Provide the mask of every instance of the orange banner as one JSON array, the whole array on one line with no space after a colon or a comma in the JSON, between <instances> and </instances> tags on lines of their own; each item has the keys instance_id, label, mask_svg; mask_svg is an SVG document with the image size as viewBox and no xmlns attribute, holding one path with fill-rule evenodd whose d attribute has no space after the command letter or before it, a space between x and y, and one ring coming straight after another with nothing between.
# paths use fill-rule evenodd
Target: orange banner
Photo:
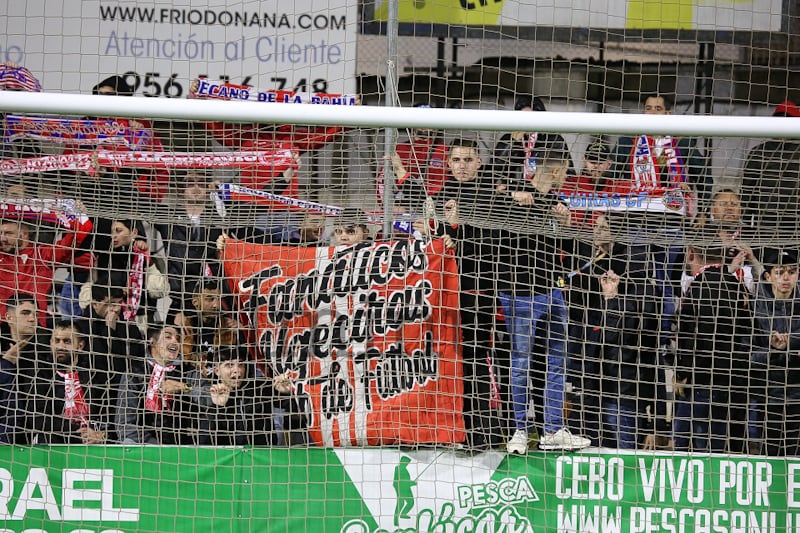
<instances>
[{"instance_id":1,"label":"orange banner","mask_svg":"<svg viewBox=\"0 0 800 533\"><path fill-rule=\"evenodd\" d=\"M439 239L428 242L411 239L392 242L364 243L346 248L319 248L258 245L231 240L227 242L222 259L233 291L239 295L241 307L256 329L258 353L276 373L290 372L309 417L309 433L315 443L325 446L353 446L463 442L465 437L462 404L463 393L458 306L458 278L456 261Z\"/></svg>"}]
</instances>

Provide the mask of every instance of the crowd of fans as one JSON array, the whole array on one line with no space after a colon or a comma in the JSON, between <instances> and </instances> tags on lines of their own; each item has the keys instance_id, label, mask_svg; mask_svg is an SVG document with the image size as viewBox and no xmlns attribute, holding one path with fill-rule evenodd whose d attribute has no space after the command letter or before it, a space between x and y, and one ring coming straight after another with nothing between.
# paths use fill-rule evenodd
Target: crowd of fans
<instances>
[{"instance_id":1,"label":"crowd of fans","mask_svg":"<svg viewBox=\"0 0 800 533\"><path fill-rule=\"evenodd\" d=\"M526 453L533 441L543 450L576 450L591 446L794 455L800 451L800 309L798 248L778 245L796 235L800 167L797 143L770 141L754 148L746 164L741 189L714 189L707 155L692 139L645 135L619 138L614 147L601 137L589 145L578 169L562 136L513 131L501 137L486 159L474 138L460 137L446 144L435 130L415 130L390 158L392 177L377 176L381 197L391 194L399 218L414 221L412 229L385 238L442 239L458 265L466 440L467 449L505 448L511 453ZM281 245L349 247L384 236L372 233L376 222L361 208L347 208L334 218L313 212L277 217L267 208L257 223L231 224L213 204L218 179L206 169L175 170L97 166L92 172L62 171L43 177L62 196L79 200L85 212L47 223L16 210L0 220L0 442L26 444L82 444L309 445L307 409L295 395L291 377L254 363L251 331L242 323L219 257L230 238ZM202 126L218 146L233 150L288 149L299 153L314 150L343 132L342 128L264 128L252 125L211 123ZM240 178L253 189L296 198L295 162L283 168L255 167ZM41 90L31 73L18 65L2 64L1 90ZM22 159L43 155L39 143L30 139L3 140L3 159ZM134 91L121 76L101 80L92 93L128 95ZM129 121L130 129L149 132L137 150L161 150L161 140L148 121ZM23 204L36 194L22 180L6 183L6 196ZM643 113L669 114L670 102L662 95L647 95ZM517 111L546 111L540 98L519 98ZM800 117L796 106L784 102L775 114ZM170 181L178 188L177 202L163 203ZM65 154L86 150L86 146L65 146ZM69 275L55 283L57 270ZM228 212L242 207L229 200Z\"/></svg>"}]
</instances>

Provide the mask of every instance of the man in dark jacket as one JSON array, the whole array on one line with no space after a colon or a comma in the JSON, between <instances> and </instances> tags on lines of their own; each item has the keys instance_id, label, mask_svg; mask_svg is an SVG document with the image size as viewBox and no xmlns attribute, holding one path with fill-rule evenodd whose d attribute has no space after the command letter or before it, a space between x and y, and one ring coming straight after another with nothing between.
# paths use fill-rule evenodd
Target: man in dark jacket
<instances>
[{"instance_id":1,"label":"man in dark jacket","mask_svg":"<svg viewBox=\"0 0 800 533\"><path fill-rule=\"evenodd\" d=\"M215 350L212 370L213 374L210 378L201 380L200 386L193 389L192 396L204 411L207 423L201 442L219 446L246 445L275 445L282 441L276 433L277 429L273 423L274 412L278 409L284 411L291 388L289 380L283 375L272 380L258 375L253 363L247 359L247 351L235 346L224 346Z\"/></svg>"},{"instance_id":2,"label":"man in dark jacket","mask_svg":"<svg viewBox=\"0 0 800 533\"><path fill-rule=\"evenodd\" d=\"M698 452L719 451L742 452L746 440L745 425L752 336L752 314L744 285L723 266L724 252L723 246L703 242L687 246L687 263L693 278L683 296L677 317L677 352L675 374L676 403L674 421L675 446L677 450Z\"/></svg>"},{"instance_id":3,"label":"man in dark jacket","mask_svg":"<svg viewBox=\"0 0 800 533\"><path fill-rule=\"evenodd\" d=\"M179 332L174 326L165 325L150 334L151 350L145 362L134 366L133 370L123 377L116 414L116 429L118 437L124 444L158 444L167 445L196 444L198 440L196 417L187 393L192 389L185 378L181 358L181 340Z\"/></svg>"},{"instance_id":4,"label":"man in dark jacket","mask_svg":"<svg viewBox=\"0 0 800 533\"><path fill-rule=\"evenodd\" d=\"M98 388L102 388L107 405L113 408L117 405L120 384L124 375L143 364L146 354L146 343L138 327L135 322L126 320L121 315L121 307L124 300L124 294L121 288L110 285L107 280L100 279L91 286L92 301L84 311L84 316L75 322L84 339L88 360L96 374L94 382ZM113 431L109 438L116 440Z\"/></svg>"},{"instance_id":5,"label":"man in dark jacket","mask_svg":"<svg viewBox=\"0 0 800 533\"><path fill-rule=\"evenodd\" d=\"M68 322L55 324L50 343L50 360L39 368L36 375L31 382L29 390L20 397L24 421L24 430L29 436L28 442L35 444L99 444L107 442L108 407L105 403L104 388L97 383L97 374L91 367L84 351L85 341L75 326Z\"/></svg>"},{"instance_id":6,"label":"man in dark jacket","mask_svg":"<svg viewBox=\"0 0 800 533\"><path fill-rule=\"evenodd\" d=\"M759 284L755 304L755 323L756 327L755 344L752 356L756 383L765 385L758 396L751 394L751 407L763 408L762 402L766 399L765 421L764 419L766 453L771 456L794 456L800 452L800 357L797 352L800 348L800 292L798 288L798 272L800 261L796 250L769 249L765 254L764 261L765 269L764 280Z\"/></svg>"},{"instance_id":7,"label":"man in dark jacket","mask_svg":"<svg viewBox=\"0 0 800 533\"><path fill-rule=\"evenodd\" d=\"M570 318L569 339L570 365L576 375L570 381L579 387L581 403L574 416L582 422L582 433L606 447L630 449L640 447L652 447L652 424L657 423L662 433L666 431L665 417L660 417L663 405L658 405L658 320L661 303L648 272L646 255L632 253L631 247L616 241L608 219L602 214L595 219L593 246L579 245L580 267L571 273L569 296Z\"/></svg>"},{"instance_id":8,"label":"man in dark jacket","mask_svg":"<svg viewBox=\"0 0 800 533\"><path fill-rule=\"evenodd\" d=\"M568 174L575 175L575 169L565 140L561 135L552 133L520 132L505 133L496 144L493 151L490 166L491 173L495 180L495 185L503 189L523 187L535 170L543 155L553 150L563 151L568 162ZM522 96L515 103L514 109L518 111L546 111L545 107L541 99L537 97Z\"/></svg>"},{"instance_id":9,"label":"man in dark jacket","mask_svg":"<svg viewBox=\"0 0 800 533\"><path fill-rule=\"evenodd\" d=\"M30 383L40 369L50 367L47 356L49 349L47 345L48 335L44 328L38 327L36 298L31 294L16 292L6 302L6 314L0 328L0 442L7 443L27 444L30 436L24 431L26 399L30 391Z\"/></svg>"},{"instance_id":10,"label":"man in dark jacket","mask_svg":"<svg viewBox=\"0 0 800 533\"><path fill-rule=\"evenodd\" d=\"M765 235L782 240L795 239L800 222L800 153L800 141L784 139L770 139L754 147L748 152L743 171L741 192L744 221ZM785 120L800 118L800 110L793 102L787 101L779 105L772 116L789 117Z\"/></svg>"},{"instance_id":11,"label":"man in dark jacket","mask_svg":"<svg viewBox=\"0 0 800 533\"><path fill-rule=\"evenodd\" d=\"M515 230L499 230L499 297L511 342L511 392L516 431L507 443L508 452L523 454L527 452L530 425L527 419L529 400L529 376L537 339L544 341L546 348L543 412L544 432L538 447L548 450L573 450L590 446L590 440L568 432L563 415L567 356L566 343L567 313L563 290L570 265L569 256L575 244L562 231L569 226L570 216L568 207L558 199L557 192L563 184L568 170L568 154L561 149L553 148L539 157L535 171L527 176L525 183L503 195L498 195L492 203L492 221Z\"/></svg>"},{"instance_id":12,"label":"man in dark jacket","mask_svg":"<svg viewBox=\"0 0 800 533\"><path fill-rule=\"evenodd\" d=\"M497 232L486 226L489 202L494 195L492 183L481 172L482 163L476 140L457 138L452 141L449 148L447 164L450 177L434 199L437 211L443 213L445 220L437 228L437 233L452 242L459 265L460 287L460 313L463 351L464 413L469 447L474 450L501 444L502 428L498 415L500 408L499 381L495 372L499 366L506 367L508 363L498 365L495 359L498 353L494 339L494 320L497 308L494 275L497 247Z\"/></svg>"},{"instance_id":13,"label":"man in dark jacket","mask_svg":"<svg viewBox=\"0 0 800 533\"><path fill-rule=\"evenodd\" d=\"M155 226L161 235L164 245L171 296L173 300L171 312L176 313L188 308L192 295L192 290L199 281L212 276L219 276L220 268L215 247L216 240L222 234L223 220L217 216L209 199L212 189L210 179L203 173L196 170L190 170L178 177L181 188L181 200L174 212L166 215L173 223L160 223Z\"/></svg>"}]
</instances>

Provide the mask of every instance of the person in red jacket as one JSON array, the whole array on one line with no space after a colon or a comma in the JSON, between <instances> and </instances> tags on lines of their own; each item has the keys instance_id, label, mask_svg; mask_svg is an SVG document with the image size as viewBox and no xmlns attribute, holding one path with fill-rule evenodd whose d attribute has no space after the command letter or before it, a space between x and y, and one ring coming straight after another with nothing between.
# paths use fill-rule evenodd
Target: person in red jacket
<instances>
[{"instance_id":1,"label":"person in red jacket","mask_svg":"<svg viewBox=\"0 0 800 533\"><path fill-rule=\"evenodd\" d=\"M35 243L30 240L34 229L27 223L20 220L5 219L0 224L0 316L4 316L6 311L4 302L16 292L25 292L34 295L39 311L46 311L52 291L54 270L57 264L67 264L71 262L75 247L80 245L92 229L92 223L87 217L77 216L69 222L69 227L62 237L53 245ZM47 316L42 312L39 317L40 324L45 325Z\"/></svg>"},{"instance_id":2,"label":"person in red jacket","mask_svg":"<svg viewBox=\"0 0 800 533\"><path fill-rule=\"evenodd\" d=\"M409 138L406 142L398 143L391 157L396 194L395 202L412 212L419 212L425 199L418 193L423 190L424 196L433 197L443 188L448 178L448 168L446 163L448 154L448 147L437 130L429 129L411 129L409 133ZM382 199L385 185L382 173L379 177L379 194ZM428 104L416 104L417 108L430 108Z\"/></svg>"},{"instance_id":3,"label":"person in red jacket","mask_svg":"<svg viewBox=\"0 0 800 533\"><path fill-rule=\"evenodd\" d=\"M568 177L564 185L559 191L559 195L566 200L570 206L571 212L570 222L572 226L582 230L586 230L593 226L598 212L593 212L589 209L580 209L584 207L591 207L597 199L614 193L616 185L608 174L612 163L611 158L610 147L601 140L596 140L587 147L584 157L584 167L581 175Z\"/></svg>"}]
</instances>

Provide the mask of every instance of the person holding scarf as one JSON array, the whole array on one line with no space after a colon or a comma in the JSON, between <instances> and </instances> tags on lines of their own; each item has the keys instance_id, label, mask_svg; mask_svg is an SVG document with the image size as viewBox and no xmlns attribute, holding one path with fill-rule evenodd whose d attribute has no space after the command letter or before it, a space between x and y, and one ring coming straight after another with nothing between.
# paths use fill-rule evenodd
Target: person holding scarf
<instances>
[{"instance_id":1,"label":"person holding scarf","mask_svg":"<svg viewBox=\"0 0 800 533\"><path fill-rule=\"evenodd\" d=\"M703 206L709 201L712 177L708 175L705 158L697 147L696 139L688 138L680 138L671 135L659 136L642 134L632 137L624 136L619 138L613 153L612 175L618 180L630 186L634 190L672 189L679 188L694 191ZM672 104L664 95L646 95L643 106L643 113L647 115L668 115L672 113Z\"/></svg>"},{"instance_id":2,"label":"person holding scarf","mask_svg":"<svg viewBox=\"0 0 800 533\"><path fill-rule=\"evenodd\" d=\"M708 213L700 215L695 222L695 229L703 228L711 232L715 232L726 249L725 263L730 273L735 275L747 288L750 293L755 294L758 282L764 270L757 257L757 251L753 250L749 243L755 240L756 235L755 228L746 224L742 216L742 204L740 196L737 191L729 188L722 188L715 192L712 197ZM684 274L684 283L689 276Z\"/></svg>"},{"instance_id":3,"label":"person holding scarf","mask_svg":"<svg viewBox=\"0 0 800 533\"><path fill-rule=\"evenodd\" d=\"M155 312L155 301L169 294L169 284L166 276L151 255L143 224L139 221L131 220L113 220L110 225L111 249L104 253L97 250L97 265L94 280L105 277L112 286L121 287L125 295L121 315L124 320L135 321L143 332L146 332L146 324L151 322ZM79 300L81 308L85 309L90 304L92 282L86 282L81 289Z\"/></svg>"},{"instance_id":4,"label":"person holding scarf","mask_svg":"<svg viewBox=\"0 0 800 533\"><path fill-rule=\"evenodd\" d=\"M181 336L175 326L165 325L150 334L150 352L144 362L138 365L122 379L115 419L117 433L123 444L154 444L169 445L196 444L197 434L192 422L194 417L190 415L192 403L189 398L191 387L185 378L181 354Z\"/></svg>"},{"instance_id":5,"label":"person holding scarf","mask_svg":"<svg viewBox=\"0 0 800 533\"><path fill-rule=\"evenodd\" d=\"M575 176L575 168L566 142L562 136L558 134L517 131L503 134L495 146L489 164L489 173L496 179L495 186L501 191L512 190L520 187L524 187L527 182L528 177L534 173L544 153L551 150L560 150L567 154L568 162L568 176ZM531 112L542 112L547 111L544 104L539 97L521 96L515 103L514 107L515 111Z\"/></svg>"},{"instance_id":6,"label":"person holding scarf","mask_svg":"<svg viewBox=\"0 0 800 533\"><path fill-rule=\"evenodd\" d=\"M68 322L60 322L54 326L50 342L51 359L40 367L27 393L23 392L20 398L20 417L31 444L101 444L107 442L108 406L103 403L103 387L95 382L96 374L92 370L85 350L85 342L75 325Z\"/></svg>"},{"instance_id":7,"label":"person holding scarf","mask_svg":"<svg viewBox=\"0 0 800 533\"><path fill-rule=\"evenodd\" d=\"M1 62L0 67L0 91L29 92L42 92L42 87L38 79L32 74L30 70L13 62ZM40 142L32 139L18 139L11 141L7 140L7 133L3 126L0 138L0 159L37 157L42 154L42 148ZM5 114L0 114L0 122L4 122Z\"/></svg>"},{"instance_id":8,"label":"person holding scarf","mask_svg":"<svg viewBox=\"0 0 800 533\"><path fill-rule=\"evenodd\" d=\"M663 315L661 323L661 344L666 348L668 344L677 302L677 288L680 282L680 271L684 225L692 220L698 211L697 200L698 194L703 204L707 202L710 189L703 159L697 149L695 140L668 135L656 136L642 134L634 137L620 137L614 150L612 172L616 182L614 193L645 192L679 198L686 214L625 213L626 220L614 222L628 229L627 238L639 249L633 251L650 254L658 289L664 300ZM649 115L671 115L672 104L664 95L646 95L643 105L643 113Z\"/></svg>"}]
</instances>

